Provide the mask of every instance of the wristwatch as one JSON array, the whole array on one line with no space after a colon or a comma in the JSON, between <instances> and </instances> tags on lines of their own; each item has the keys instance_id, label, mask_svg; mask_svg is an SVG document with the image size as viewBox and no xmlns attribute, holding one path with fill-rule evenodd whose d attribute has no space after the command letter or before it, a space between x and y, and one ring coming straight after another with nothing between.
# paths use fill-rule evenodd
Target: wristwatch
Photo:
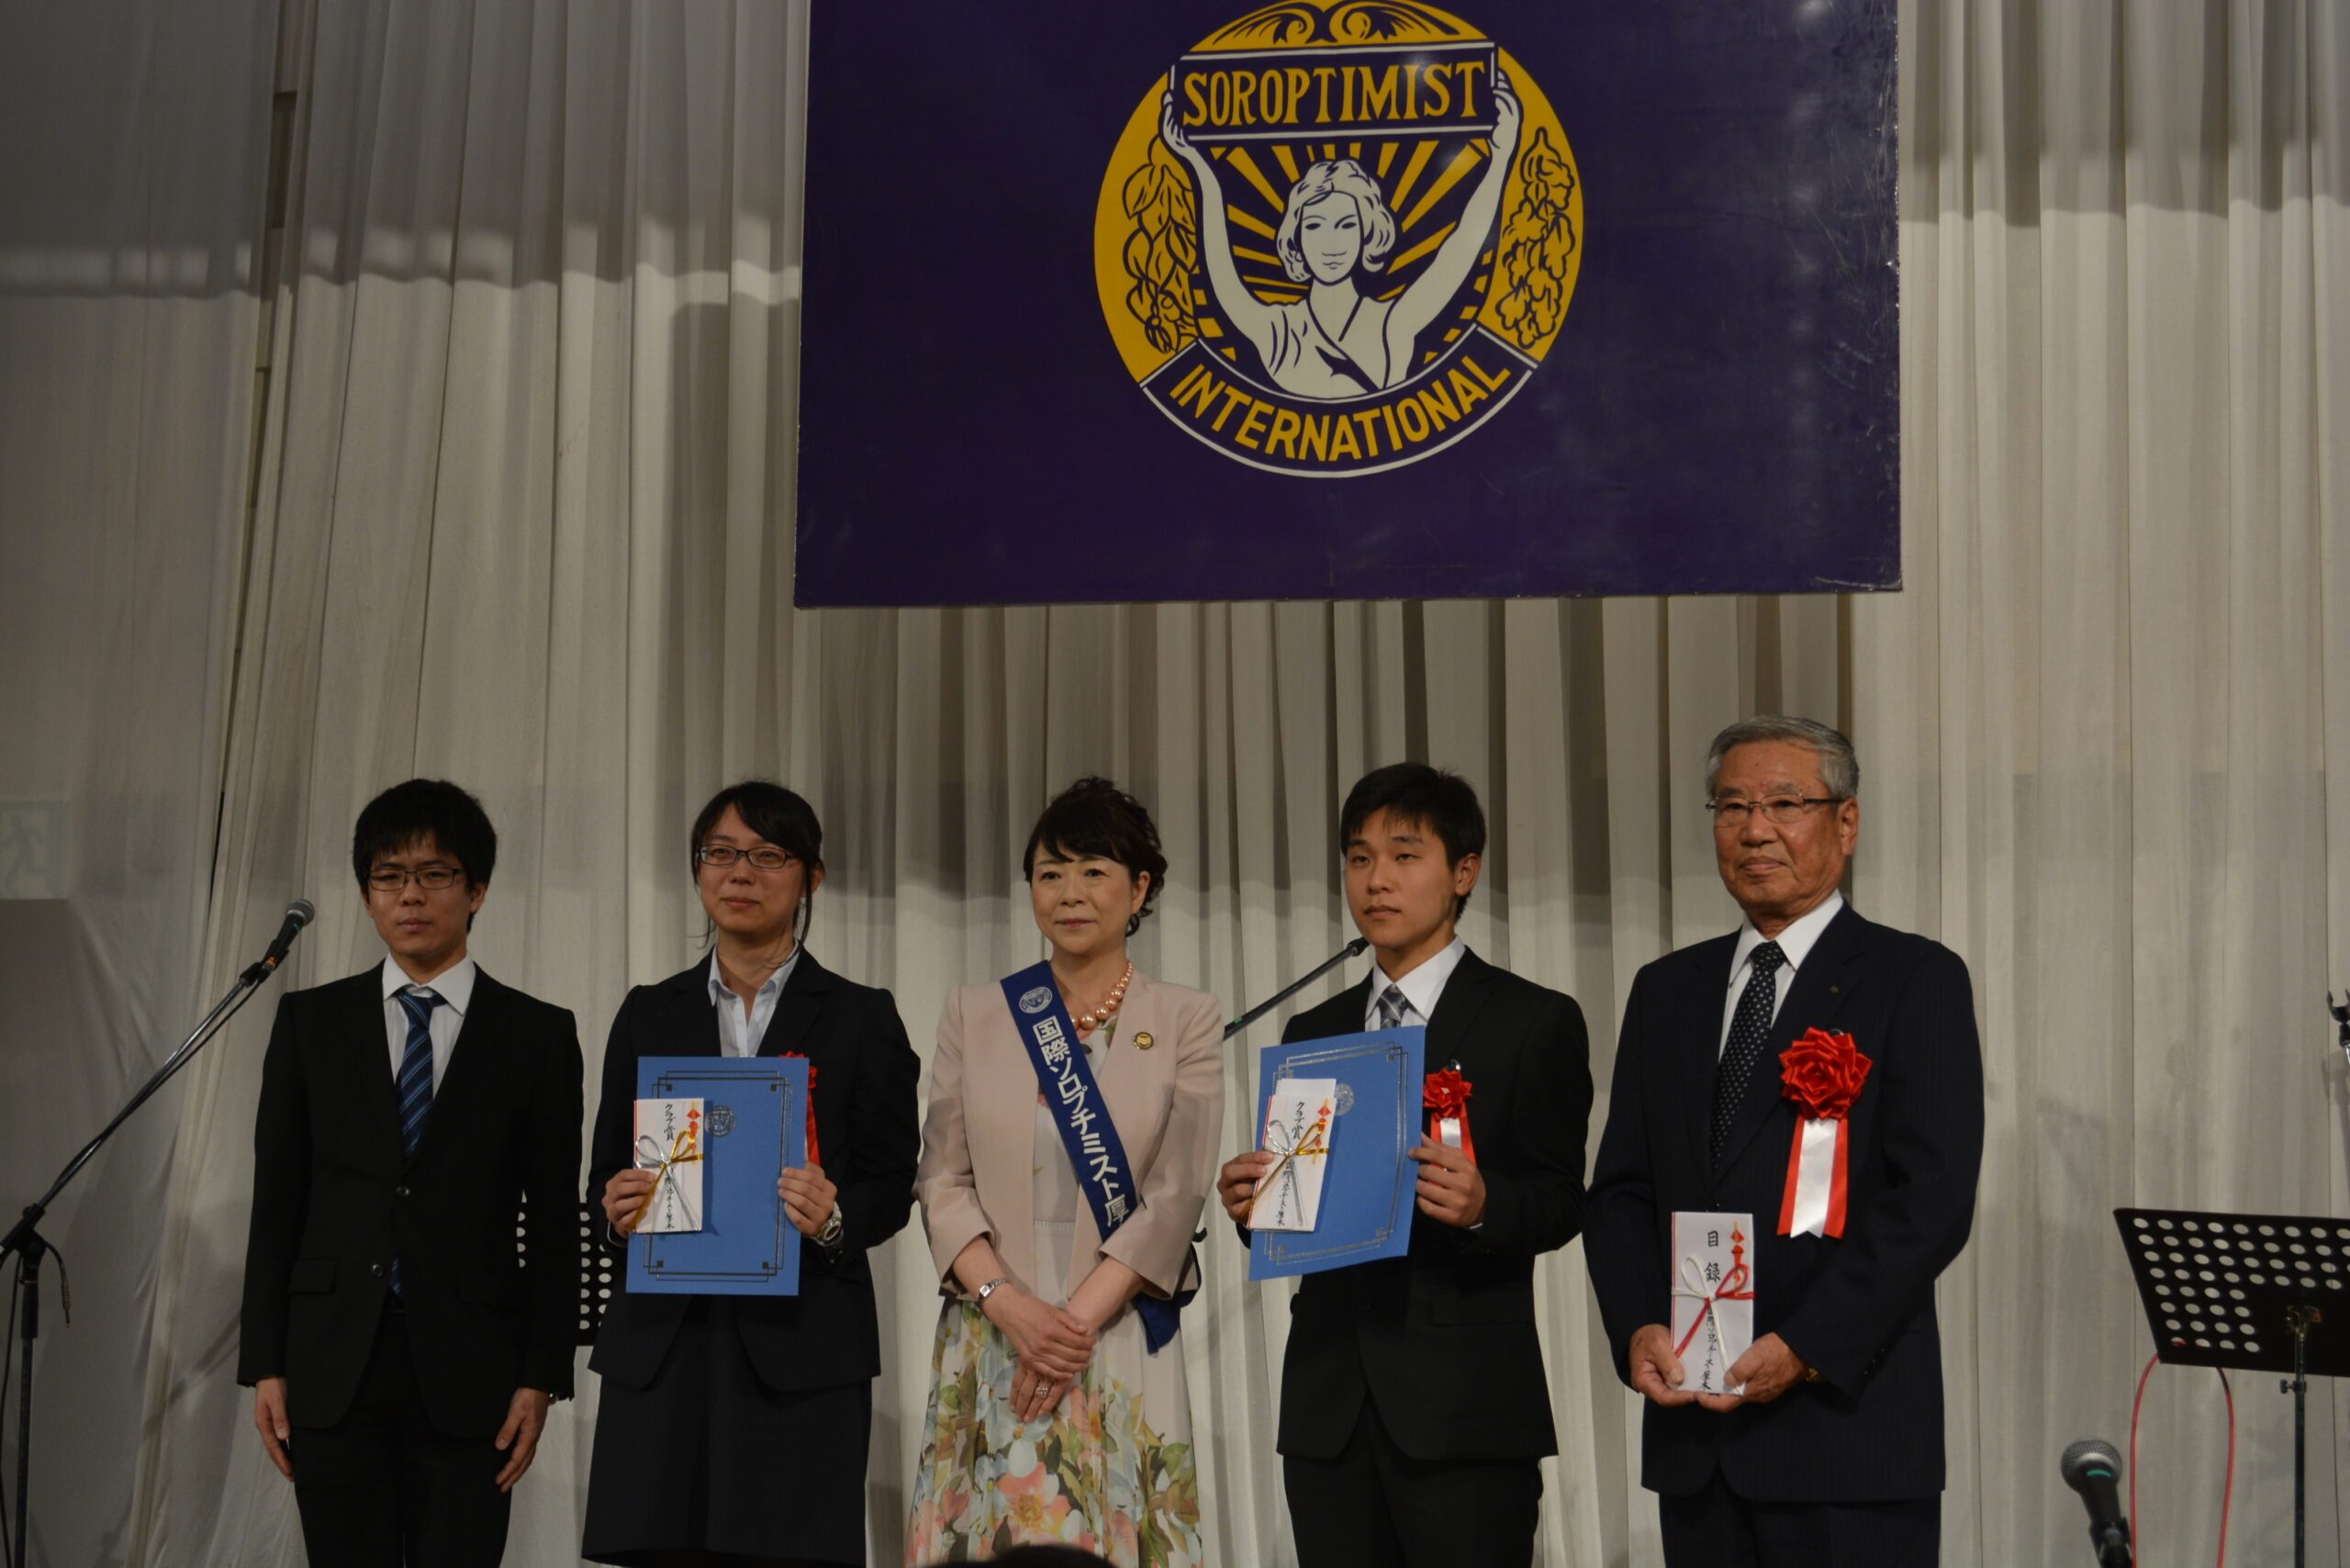
<instances>
[{"instance_id":1,"label":"wristwatch","mask_svg":"<svg viewBox=\"0 0 2350 1568\"><path fill-rule=\"evenodd\" d=\"M836 1201L825 1224L814 1238L817 1244L827 1249L838 1248L842 1240L845 1226L845 1217L840 1205Z\"/></svg>"}]
</instances>

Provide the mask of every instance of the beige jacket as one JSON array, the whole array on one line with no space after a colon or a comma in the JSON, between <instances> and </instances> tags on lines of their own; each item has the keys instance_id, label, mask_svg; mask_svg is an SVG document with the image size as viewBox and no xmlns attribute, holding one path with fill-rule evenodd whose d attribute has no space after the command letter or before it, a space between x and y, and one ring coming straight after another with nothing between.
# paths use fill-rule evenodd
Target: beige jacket
<instances>
[{"instance_id":1,"label":"beige jacket","mask_svg":"<svg viewBox=\"0 0 2350 1568\"><path fill-rule=\"evenodd\" d=\"M1103 1247L1089 1207L1080 1203L1066 1278L1074 1287L1105 1253L1136 1271L1150 1294L1169 1297L1185 1285L1192 1239L1216 1170L1224 1098L1219 1003L1208 993L1159 983L1137 972L1120 1010L1113 1045L1095 1072L1100 1092L1136 1177L1140 1202ZM964 1294L951 1271L954 1260L977 1236L989 1235L1009 1279L1027 1291L1035 1280L1033 1189L1037 1081L1000 985L960 986L950 994L940 1020L916 1189L943 1294Z\"/></svg>"}]
</instances>

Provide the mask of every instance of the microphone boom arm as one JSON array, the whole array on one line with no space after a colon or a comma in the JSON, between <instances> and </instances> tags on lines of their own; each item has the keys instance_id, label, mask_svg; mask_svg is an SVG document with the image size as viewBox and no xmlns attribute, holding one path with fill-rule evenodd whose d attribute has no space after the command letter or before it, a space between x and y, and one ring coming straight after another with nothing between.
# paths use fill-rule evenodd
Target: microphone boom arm
<instances>
[{"instance_id":1,"label":"microphone boom arm","mask_svg":"<svg viewBox=\"0 0 2350 1568\"><path fill-rule=\"evenodd\" d=\"M258 974L248 969L147 1081L104 1127L69 1160L42 1196L27 1207L17 1224L0 1241L0 1257L24 1250L31 1231L62 1190L130 1115L134 1114L229 1021L272 971L264 969Z\"/></svg>"},{"instance_id":2,"label":"microphone boom arm","mask_svg":"<svg viewBox=\"0 0 2350 1568\"><path fill-rule=\"evenodd\" d=\"M17 1418L15 1516L7 1521L13 1539L6 1542L10 1568L28 1568L34 1346L39 1335L39 1279L42 1261L53 1249L37 1227L57 1197L121 1126L210 1040L275 971L296 935L312 916L308 901L297 901L269 955L242 970L229 988L113 1118L68 1161L46 1192L27 1208L0 1241L0 1259L14 1254L18 1260L17 1293ZM8 1347L0 1347L0 1387L5 1387Z\"/></svg>"},{"instance_id":3,"label":"microphone boom arm","mask_svg":"<svg viewBox=\"0 0 2350 1568\"><path fill-rule=\"evenodd\" d=\"M1363 952L1369 946L1368 938L1358 936L1348 943L1336 954L1273 995L1240 1014L1226 1025L1222 1038L1228 1040L1337 965Z\"/></svg>"}]
</instances>

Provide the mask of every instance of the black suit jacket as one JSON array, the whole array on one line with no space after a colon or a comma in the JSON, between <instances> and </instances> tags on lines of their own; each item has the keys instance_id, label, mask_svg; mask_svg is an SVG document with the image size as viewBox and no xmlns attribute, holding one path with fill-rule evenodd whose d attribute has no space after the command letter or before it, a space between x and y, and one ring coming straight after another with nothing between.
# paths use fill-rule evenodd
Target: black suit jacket
<instances>
[{"instance_id":1,"label":"black suit jacket","mask_svg":"<svg viewBox=\"0 0 2350 1568\"><path fill-rule=\"evenodd\" d=\"M346 1414L368 1360L388 1294L386 1271L397 1254L421 1399L435 1427L453 1436L489 1436L500 1427L519 1386L570 1396L577 1316L578 1262L576 1182L580 1155L582 1057L572 1015L480 973L415 1156L405 1154L388 1054L380 965L342 980L282 997L264 1061L255 1134L254 1193L244 1274L239 1382L285 1376L290 1419L298 1427L331 1427ZM517 1210L524 1215L529 1266L517 1256Z\"/></svg>"},{"instance_id":2,"label":"black suit jacket","mask_svg":"<svg viewBox=\"0 0 2350 1568\"><path fill-rule=\"evenodd\" d=\"M1586 1027L1574 1000L1487 963L1470 951L1446 983L1427 1030L1426 1064L1434 1071L1455 1060L1472 1086L1468 1118L1488 1197L1481 1228L1473 1233L1415 1214L1408 1256L1304 1276L1292 1303L1292 1321L1284 1359L1277 1448L1284 1456L1336 1460L1346 1448L1367 1396L1404 1453L1429 1462L1539 1457L1556 1452L1555 1430L1535 1320L1533 1260L1569 1242L1582 1226L1586 1125L1592 1101ZM1289 1022L1284 1040L1311 1039L1362 1032L1371 991L1369 978Z\"/></svg>"},{"instance_id":3,"label":"black suit jacket","mask_svg":"<svg viewBox=\"0 0 2350 1568\"><path fill-rule=\"evenodd\" d=\"M1848 906L1830 922L1792 983L1717 1170L1707 1156L1712 1097L1735 935L1671 953L1639 971L1626 1007L1607 1119L1593 1179L1586 1254L1619 1378L1626 1377L1630 1337L1644 1325L1669 1322L1670 1217L1674 1211L1751 1212L1755 1219L1756 1337L1776 1332L1826 1380L1723 1416L1694 1406L1645 1408L1642 1484L1668 1495L1701 1491L1718 1469L1736 1492L1755 1502L1864 1502L1934 1495L1945 1484L1942 1372L1933 1281L1961 1250L1970 1229L1984 1135L1983 1067L1965 964L1937 942L1869 923ZM1851 1034L1873 1067L1849 1119L1847 1226L1841 1239L1774 1234L1798 1115L1783 1093L1777 1055L1813 1026Z\"/></svg>"},{"instance_id":4,"label":"black suit jacket","mask_svg":"<svg viewBox=\"0 0 2350 1568\"><path fill-rule=\"evenodd\" d=\"M839 1190L845 1236L836 1252L804 1241L800 1293L796 1297L733 1297L735 1321L750 1362L770 1389L790 1392L868 1381L879 1372L878 1317L867 1251L897 1233L909 1218L919 1146L917 1089L920 1069L890 992L835 977L803 951L780 993L758 1055L800 1052L811 1063L821 1163ZM706 960L664 981L631 991L614 1021L602 1070L601 1098L592 1137L588 1198L599 1211L604 1186L631 1159L639 1057L719 1055L719 1018L708 991ZM652 1385L692 1297L630 1294L623 1289L610 1300L589 1365L601 1375L639 1390Z\"/></svg>"}]
</instances>

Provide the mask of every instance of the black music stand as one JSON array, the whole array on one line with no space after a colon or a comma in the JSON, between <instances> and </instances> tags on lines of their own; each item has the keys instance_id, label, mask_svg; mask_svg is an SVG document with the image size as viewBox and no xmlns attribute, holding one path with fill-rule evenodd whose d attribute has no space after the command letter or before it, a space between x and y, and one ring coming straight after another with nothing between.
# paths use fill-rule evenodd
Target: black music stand
<instances>
[{"instance_id":1,"label":"black music stand","mask_svg":"<svg viewBox=\"0 0 2350 1568\"><path fill-rule=\"evenodd\" d=\"M595 1345L602 1316L620 1282L617 1271L624 1257L603 1246L599 1238L604 1219L599 1206L583 1201L578 1204L577 1246L579 1256L579 1294L575 1345L587 1348ZM518 1216L516 1227L517 1249L524 1268L528 1266L527 1204Z\"/></svg>"},{"instance_id":2,"label":"black music stand","mask_svg":"<svg viewBox=\"0 0 2350 1568\"><path fill-rule=\"evenodd\" d=\"M582 1347L594 1346L606 1308L620 1284L619 1270L626 1258L603 1245L600 1236L605 1221L600 1206L584 1202L580 1205L578 1245L580 1256L580 1294L576 1343Z\"/></svg>"},{"instance_id":3,"label":"black music stand","mask_svg":"<svg viewBox=\"0 0 2350 1568\"><path fill-rule=\"evenodd\" d=\"M2288 1373L2280 1389L2294 1398L2294 1568L2305 1564L2305 1500L2306 1393L2308 1375L2350 1376L2350 1219L2121 1208L2113 1212L2161 1361L2174 1364Z\"/></svg>"}]
</instances>

